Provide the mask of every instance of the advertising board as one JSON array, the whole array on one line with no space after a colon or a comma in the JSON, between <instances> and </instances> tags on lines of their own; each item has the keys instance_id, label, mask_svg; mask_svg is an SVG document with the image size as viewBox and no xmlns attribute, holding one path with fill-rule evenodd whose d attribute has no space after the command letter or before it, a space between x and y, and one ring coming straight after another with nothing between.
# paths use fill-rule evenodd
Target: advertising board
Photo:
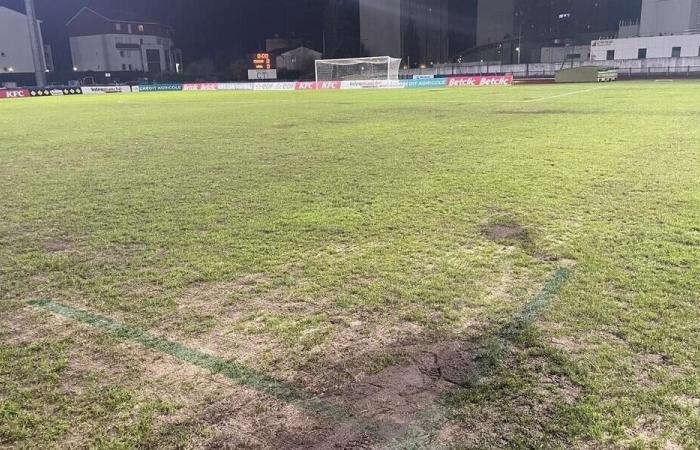
<instances>
[{"instance_id":1,"label":"advertising board","mask_svg":"<svg viewBox=\"0 0 700 450\"><path fill-rule=\"evenodd\" d=\"M0 99L26 98L30 98L30 93L28 89L0 89Z\"/></svg>"},{"instance_id":2,"label":"advertising board","mask_svg":"<svg viewBox=\"0 0 700 450\"><path fill-rule=\"evenodd\" d=\"M136 92L150 92L173 91L179 91L183 90L183 85L178 83L166 83L162 84L146 84L138 86Z\"/></svg>"},{"instance_id":3,"label":"advertising board","mask_svg":"<svg viewBox=\"0 0 700 450\"><path fill-rule=\"evenodd\" d=\"M448 78L447 87L469 87L492 86L513 86L513 75L506 75L504 76L476 76L454 77Z\"/></svg>"},{"instance_id":4,"label":"advertising board","mask_svg":"<svg viewBox=\"0 0 700 450\"><path fill-rule=\"evenodd\" d=\"M130 86L120 86L115 85L111 86L86 86L82 87L82 91L84 95L105 94L128 93L132 92Z\"/></svg>"},{"instance_id":5,"label":"advertising board","mask_svg":"<svg viewBox=\"0 0 700 450\"><path fill-rule=\"evenodd\" d=\"M182 91L214 91L218 90L218 83L189 83L182 86Z\"/></svg>"}]
</instances>

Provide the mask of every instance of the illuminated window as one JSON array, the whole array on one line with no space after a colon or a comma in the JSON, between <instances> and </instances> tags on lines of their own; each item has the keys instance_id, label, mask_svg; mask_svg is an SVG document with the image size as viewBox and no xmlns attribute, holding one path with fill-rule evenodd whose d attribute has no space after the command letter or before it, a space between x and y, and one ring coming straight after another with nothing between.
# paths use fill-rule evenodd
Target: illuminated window
<instances>
[{"instance_id":1,"label":"illuminated window","mask_svg":"<svg viewBox=\"0 0 700 450\"><path fill-rule=\"evenodd\" d=\"M121 25L120 23L116 23L115 26L116 31L121 31Z\"/></svg>"},{"instance_id":2,"label":"illuminated window","mask_svg":"<svg viewBox=\"0 0 700 450\"><path fill-rule=\"evenodd\" d=\"M144 32L144 26L142 25L138 25L138 31L140 32Z\"/></svg>"}]
</instances>

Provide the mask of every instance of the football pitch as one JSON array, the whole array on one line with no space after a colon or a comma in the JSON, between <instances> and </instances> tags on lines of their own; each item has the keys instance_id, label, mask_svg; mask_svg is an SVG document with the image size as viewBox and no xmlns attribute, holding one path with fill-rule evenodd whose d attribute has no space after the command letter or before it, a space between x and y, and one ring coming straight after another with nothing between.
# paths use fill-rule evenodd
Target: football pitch
<instances>
[{"instance_id":1,"label":"football pitch","mask_svg":"<svg viewBox=\"0 0 700 450\"><path fill-rule=\"evenodd\" d=\"M153 93L0 101L0 447L14 448L668 448L700 448L700 82L622 82L603 85L538 85L503 88L267 93Z\"/></svg>"}]
</instances>

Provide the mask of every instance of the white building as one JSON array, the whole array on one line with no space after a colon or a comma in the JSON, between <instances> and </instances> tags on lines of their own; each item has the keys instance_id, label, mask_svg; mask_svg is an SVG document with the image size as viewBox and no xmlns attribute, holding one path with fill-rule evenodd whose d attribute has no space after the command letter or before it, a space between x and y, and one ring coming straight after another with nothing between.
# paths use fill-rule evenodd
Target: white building
<instances>
[{"instance_id":1,"label":"white building","mask_svg":"<svg viewBox=\"0 0 700 450\"><path fill-rule=\"evenodd\" d=\"M7 7L0 6L0 75L6 74L35 73L35 67L31 47L31 43L28 23L26 15L23 13ZM52 60L49 47L46 45L43 54L49 70L52 70Z\"/></svg>"},{"instance_id":2,"label":"white building","mask_svg":"<svg viewBox=\"0 0 700 450\"><path fill-rule=\"evenodd\" d=\"M619 39L607 39L593 41L591 45L591 61L665 58L700 57L700 0L643 0L641 19L639 23L620 23Z\"/></svg>"},{"instance_id":3,"label":"white building","mask_svg":"<svg viewBox=\"0 0 700 450\"><path fill-rule=\"evenodd\" d=\"M301 46L291 50L290 50L280 54L276 59L276 69L302 72L314 70L316 60L322 59L322 53L306 47Z\"/></svg>"},{"instance_id":4,"label":"white building","mask_svg":"<svg viewBox=\"0 0 700 450\"><path fill-rule=\"evenodd\" d=\"M700 57L700 34L688 34L686 35L676 35L600 40L593 41L591 45L591 61L616 60L660 58Z\"/></svg>"},{"instance_id":5,"label":"white building","mask_svg":"<svg viewBox=\"0 0 700 450\"><path fill-rule=\"evenodd\" d=\"M368 56L389 56L403 59L404 63L418 64L443 63L449 61L449 17L448 0L360 0L360 37L363 51Z\"/></svg>"},{"instance_id":6,"label":"white building","mask_svg":"<svg viewBox=\"0 0 700 450\"><path fill-rule=\"evenodd\" d=\"M110 12L84 7L66 24L69 37L74 70L82 72L90 71L103 72L135 71L151 73L172 72L178 71L181 64L180 52L174 45L171 28L165 25L152 22L121 12Z\"/></svg>"}]
</instances>

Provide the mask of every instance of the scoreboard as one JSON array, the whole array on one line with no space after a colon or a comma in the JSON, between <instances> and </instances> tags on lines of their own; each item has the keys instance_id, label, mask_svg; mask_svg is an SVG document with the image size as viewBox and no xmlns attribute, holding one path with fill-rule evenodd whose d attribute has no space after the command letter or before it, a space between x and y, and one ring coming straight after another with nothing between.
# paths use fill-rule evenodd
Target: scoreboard
<instances>
[{"instance_id":1,"label":"scoreboard","mask_svg":"<svg viewBox=\"0 0 700 450\"><path fill-rule=\"evenodd\" d=\"M256 53L251 55L251 69L262 70L269 70L273 68L272 59L270 53Z\"/></svg>"}]
</instances>

